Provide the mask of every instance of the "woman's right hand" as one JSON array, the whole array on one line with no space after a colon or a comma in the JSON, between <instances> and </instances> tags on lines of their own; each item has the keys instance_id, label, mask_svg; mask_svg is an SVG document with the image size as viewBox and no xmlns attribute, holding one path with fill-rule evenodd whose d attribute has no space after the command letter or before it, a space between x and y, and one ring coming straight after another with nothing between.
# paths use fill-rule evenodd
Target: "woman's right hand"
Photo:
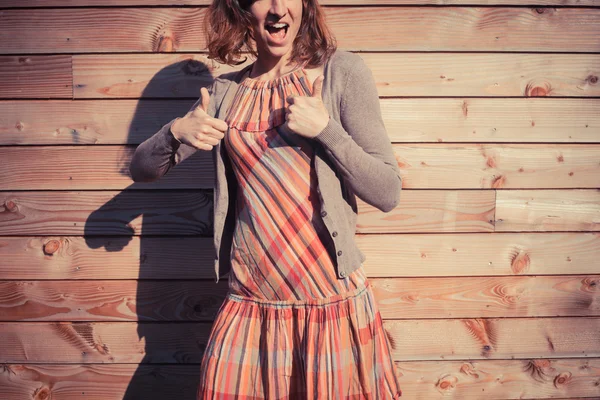
<instances>
[{"instance_id":1,"label":"woman's right hand","mask_svg":"<svg viewBox=\"0 0 600 400\"><path fill-rule=\"evenodd\" d=\"M183 143L201 150L211 151L214 146L223 138L228 126L225 121L212 117L207 113L210 97L208 90L205 88L201 88L201 102L196 108L188 112L185 116L178 119L171 125L171 131L177 140Z\"/></svg>"}]
</instances>

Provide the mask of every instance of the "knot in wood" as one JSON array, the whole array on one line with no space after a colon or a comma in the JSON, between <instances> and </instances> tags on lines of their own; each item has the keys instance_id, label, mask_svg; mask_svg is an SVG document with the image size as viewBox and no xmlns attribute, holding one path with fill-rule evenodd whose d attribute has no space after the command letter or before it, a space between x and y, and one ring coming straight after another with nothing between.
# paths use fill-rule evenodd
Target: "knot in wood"
<instances>
[{"instance_id":1,"label":"knot in wood","mask_svg":"<svg viewBox=\"0 0 600 400\"><path fill-rule=\"evenodd\" d=\"M44 244L43 250L46 255L51 255L55 253L59 248L61 243L57 240L53 239Z\"/></svg>"},{"instance_id":2,"label":"knot in wood","mask_svg":"<svg viewBox=\"0 0 600 400\"><path fill-rule=\"evenodd\" d=\"M9 200L5 202L5 208L10 212L16 212L18 208L15 202L11 200Z\"/></svg>"}]
</instances>

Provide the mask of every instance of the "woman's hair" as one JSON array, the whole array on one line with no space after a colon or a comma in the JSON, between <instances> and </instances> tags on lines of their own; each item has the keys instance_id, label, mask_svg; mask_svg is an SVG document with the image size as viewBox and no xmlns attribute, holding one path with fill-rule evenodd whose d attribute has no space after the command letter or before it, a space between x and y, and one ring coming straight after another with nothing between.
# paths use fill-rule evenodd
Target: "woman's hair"
<instances>
[{"instance_id":1,"label":"woman's hair","mask_svg":"<svg viewBox=\"0 0 600 400\"><path fill-rule=\"evenodd\" d=\"M209 58L228 65L237 65L246 61L242 54L246 51L256 57L257 53L254 47L251 32L253 18L249 10L254 0L214 0L208 9L205 19L205 30L208 41ZM302 0L303 8L301 25L297 36L294 40L291 57L292 63L305 64L309 67L315 67L324 64L336 49L335 39L326 25L324 13L316 0Z\"/></svg>"}]
</instances>

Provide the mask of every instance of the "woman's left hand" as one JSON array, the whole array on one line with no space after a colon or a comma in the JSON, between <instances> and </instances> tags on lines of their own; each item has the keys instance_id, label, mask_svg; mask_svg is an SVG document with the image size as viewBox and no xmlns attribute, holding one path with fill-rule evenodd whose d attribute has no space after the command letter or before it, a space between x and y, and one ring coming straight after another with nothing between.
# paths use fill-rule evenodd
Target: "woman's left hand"
<instances>
[{"instance_id":1,"label":"woman's left hand","mask_svg":"<svg viewBox=\"0 0 600 400\"><path fill-rule=\"evenodd\" d=\"M312 138L318 135L328 125L330 116L322 100L322 92L324 77L321 75L314 80L313 87L313 92L311 97L295 95L289 96L286 100L288 104L286 111L286 122L283 127L297 134L308 138Z\"/></svg>"}]
</instances>

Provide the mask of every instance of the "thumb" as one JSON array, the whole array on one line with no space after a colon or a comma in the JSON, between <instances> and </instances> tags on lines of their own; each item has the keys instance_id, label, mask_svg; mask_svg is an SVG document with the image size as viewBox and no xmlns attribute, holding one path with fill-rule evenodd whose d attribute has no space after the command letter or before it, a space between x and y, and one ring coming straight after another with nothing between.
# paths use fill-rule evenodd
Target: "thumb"
<instances>
[{"instance_id":1,"label":"thumb","mask_svg":"<svg viewBox=\"0 0 600 400\"><path fill-rule=\"evenodd\" d=\"M197 108L202 110L205 112L207 112L210 100L210 95L208 91L205 87L202 87L200 91L201 93L201 101Z\"/></svg>"},{"instance_id":2,"label":"thumb","mask_svg":"<svg viewBox=\"0 0 600 400\"><path fill-rule=\"evenodd\" d=\"M315 98L315 97L322 98L322 92L324 77L323 75L319 75L315 80L313 84L313 90L312 97Z\"/></svg>"}]
</instances>

